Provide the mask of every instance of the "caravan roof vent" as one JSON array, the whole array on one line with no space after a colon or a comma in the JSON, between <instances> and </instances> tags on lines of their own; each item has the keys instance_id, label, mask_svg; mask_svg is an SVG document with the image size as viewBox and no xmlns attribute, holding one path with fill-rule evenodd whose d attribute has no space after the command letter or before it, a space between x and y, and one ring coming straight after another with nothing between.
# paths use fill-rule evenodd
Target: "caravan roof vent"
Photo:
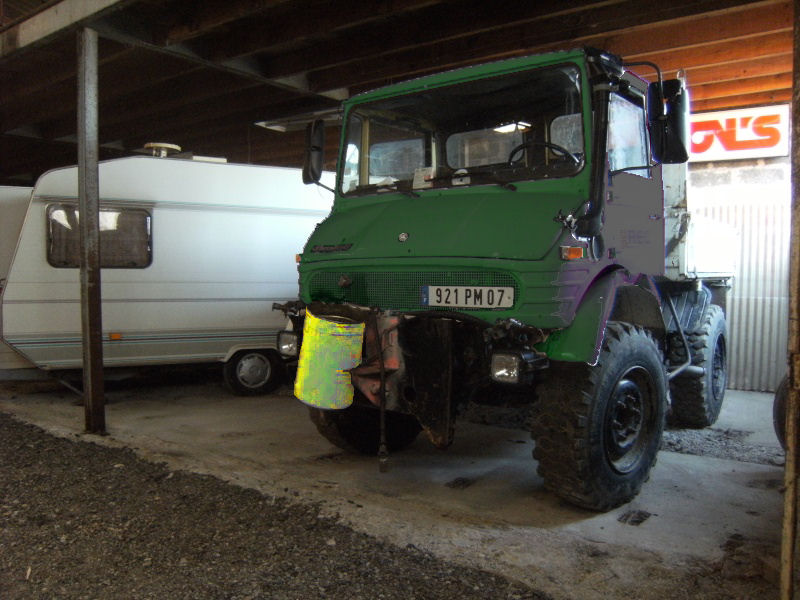
<instances>
[{"instance_id":1,"label":"caravan roof vent","mask_svg":"<svg viewBox=\"0 0 800 600\"><path fill-rule=\"evenodd\" d=\"M144 149L151 151L153 156L160 157L167 157L170 152L181 152L181 147L177 145L168 143L144 143Z\"/></svg>"}]
</instances>

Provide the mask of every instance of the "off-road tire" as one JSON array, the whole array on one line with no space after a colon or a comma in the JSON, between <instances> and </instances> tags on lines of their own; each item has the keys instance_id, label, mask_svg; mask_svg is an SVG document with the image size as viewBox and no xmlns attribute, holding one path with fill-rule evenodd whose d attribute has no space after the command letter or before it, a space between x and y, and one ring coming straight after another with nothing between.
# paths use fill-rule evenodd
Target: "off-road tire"
<instances>
[{"instance_id":1,"label":"off-road tire","mask_svg":"<svg viewBox=\"0 0 800 600\"><path fill-rule=\"evenodd\" d=\"M774 429L779 442L784 451L786 450L786 413L788 401L789 389L789 379L787 374L781 381L775 393L773 404L773 419Z\"/></svg>"},{"instance_id":2,"label":"off-road tire","mask_svg":"<svg viewBox=\"0 0 800 600\"><path fill-rule=\"evenodd\" d=\"M323 410L309 407L309 414L319 433L335 446L348 451L368 455L378 455L380 439L380 414L378 409L353 403L349 408L338 410ZM392 411L386 411L386 422L387 449L392 452L404 449L416 439L421 430L420 422L413 416Z\"/></svg>"},{"instance_id":3,"label":"off-road tire","mask_svg":"<svg viewBox=\"0 0 800 600\"><path fill-rule=\"evenodd\" d=\"M609 322L597 366L581 363L552 362L546 380L538 387L531 428L535 444L533 456L538 462L537 472L544 478L545 487L569 502L593 510L606 511L629 501L637 495L655 463L663 432L666 402L666 381L661 350L646 330L626 323Z\"/></svg>"},{"instance_id":4,"label":"off-road tire","mask_svg":"<svg viewBox=\"0 0 800 600\"><path fill-rule=\"evenodd\" d=\"M678 374L670 383L670 388L672 403L669 419L671 425L688 428L705 428L716 422L721 409L727 383L727 328L724 313L721 307L716 305L709 305L703 316L697 329L687 334L687 338L691 351L692 365L704 368L706 372L702 375L687 373ZM673 357L673 362L685 362L685 350L681 348Z\"/></svg>"}]
</instances>

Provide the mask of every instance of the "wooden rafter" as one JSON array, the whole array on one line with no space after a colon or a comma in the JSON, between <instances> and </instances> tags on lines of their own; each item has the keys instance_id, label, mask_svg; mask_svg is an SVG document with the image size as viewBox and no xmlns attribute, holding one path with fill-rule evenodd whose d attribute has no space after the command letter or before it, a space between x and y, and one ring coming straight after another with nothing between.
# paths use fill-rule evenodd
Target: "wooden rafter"
<instances>
[{"instance_id":1,"label":"wooden rafter","mask_svg":"<svg viewBox=\"0 0 800 600\"><path fill-rule=\"evenodd\" d=\"M57 6L75 9L77 18L73 23L51 5L39 14L0 33L0 131L39 137L39 143L25 142L17 135L4 137L2 148L17 144L21 152L6 151L0 164L0 182L17 181L13 176L59 163L70 146L45 140L73 140L75 135L75 27L88 22L100 32L100 141L130 151L158 137L212 154L216 144L229 156L245 156L236 149L246 140L249 158L279 164L298 160L297 134L254 135L253 123L332 108L346 94L454 67L516 55L589 45L604 48L632 60L650 60L661 65L665 77L674 77L681 69L690 84L693 111L786 102L790 94L793 0L679 0L655 4L646 0L542 0L522 3L514 0L379 0L364 2L357 0L230 0L222 3L199 0L93 0L91 6L81 0L62 0Z\"/></svg>"}]
</instances>

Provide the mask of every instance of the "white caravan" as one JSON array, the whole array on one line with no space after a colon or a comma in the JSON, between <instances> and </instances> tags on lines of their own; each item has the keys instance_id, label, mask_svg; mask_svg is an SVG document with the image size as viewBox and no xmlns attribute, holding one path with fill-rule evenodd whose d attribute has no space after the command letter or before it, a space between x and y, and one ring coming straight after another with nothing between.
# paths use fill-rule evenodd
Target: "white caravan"
<instances>
[{"instance_id":1,"label":"white caravan","mask_svg":"<svg viewBox=\"0 0 800 600\"><path fill-rule=\"evenodd\" d=\"M99 163L103 365L111 367L224 361L225 379L236 393L249 394L267 392L278 384L284 368L275 349L277 334L285 325L283 312L272 310L272 304L298 298L297 256L314 227L329 213L333 195L318 186L303 186L299 170L190 160L136 156ZM3 289L0 306L0 332L4 341L26 359L45 371L82 367L77 167L52 170L41 176L34 187Z\"/></svg>"},{"instance_id":2,"label":"white caravan","mask_svg":"<svg viewBox=\"0 0 800 600\"><path fill-rule=\"evenodd\" d=\"M32 188L28 187L0 186L0 294L5 285L10 265L31 196ZM8 374L5 378L11 378L11 374L28 372L35 368L33 364L26 360L6 344L0 341L0 373Z\"/></svg>"}]
</instances>

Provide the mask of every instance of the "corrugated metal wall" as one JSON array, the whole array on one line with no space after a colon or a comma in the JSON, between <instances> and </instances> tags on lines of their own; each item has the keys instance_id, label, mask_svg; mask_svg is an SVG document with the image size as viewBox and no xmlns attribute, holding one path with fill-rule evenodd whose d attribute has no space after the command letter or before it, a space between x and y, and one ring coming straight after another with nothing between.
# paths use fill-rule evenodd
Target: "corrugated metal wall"
<instances>
[{"instance_id":1,"label":"corrugated metal wall","mask_svg":"<svg viewBox=\"0 0 800 600\"><path fill-rule=\"evenodd\" d=\"M755 161L690 165L688 194L690 211L732 225L740 232L738 271L728 295L729 359L729 388L742 390L774 391L787 369L788 313L789 292L788 279L790 223L790 165L787 158Z\"/></svg>"}]
</instances>

